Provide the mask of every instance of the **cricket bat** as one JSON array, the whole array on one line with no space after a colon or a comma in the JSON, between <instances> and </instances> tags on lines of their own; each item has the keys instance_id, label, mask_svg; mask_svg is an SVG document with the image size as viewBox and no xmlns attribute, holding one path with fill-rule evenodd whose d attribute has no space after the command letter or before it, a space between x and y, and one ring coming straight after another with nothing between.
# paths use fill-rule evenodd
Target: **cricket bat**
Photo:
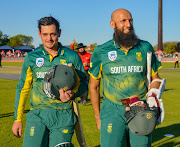
<instances>
[{"instance_id":1,"label":"cricket bat","mask_svg":"<svg viewBox=\"0 0 180 147\"><path fill-rule=\"evenodd\" d=\"M147 86L149 89L151 82L151 64L152 56L152 52L147 52Z\"/></svg>"},{"instance_id":2,"label":"cricket bat","mask_svg":"<svg viewBox=\"0 0 180 147\"><path fill-rule=\"evenodd\" d=\"M157 81L161 82L161 84L159 88L160 92L160 95L158 96L157 97L158 100L160 105L160 112L161 114L157 121L157 125L161 124L165 117L165 113L163 101L161 98L162 93L165 89L166 79L160 80L161 79L156 79L154 80L153 81L153 82ZM151 82L151 64L152 56L152 52L147 52L147 86L149 89Z\"/></svg>"},{"instance_id":3,"label":"cricket bat","mask_svg":"<svg viewBox=\"0 0 180 147\"><path fill-rule=\"evenodd\" d=\"M74 111L76 115L77 121L75 128L76 135L78 142L80 146L81 147L87 147L83 131L83 129L81 121L80 113L78 103L76 99L74 100L73 101L73 105Z\"/></svg>"}]
</instances>

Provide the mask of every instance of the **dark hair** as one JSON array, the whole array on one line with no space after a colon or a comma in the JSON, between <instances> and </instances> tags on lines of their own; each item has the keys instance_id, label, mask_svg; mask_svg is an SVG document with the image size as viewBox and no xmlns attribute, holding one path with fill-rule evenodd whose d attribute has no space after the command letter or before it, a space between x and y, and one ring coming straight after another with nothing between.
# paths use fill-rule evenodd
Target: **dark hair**
<instances>
[{"instance_id":1,"label":"dark hair","mask_svg":"<svg viewBox=\"0 0 180 147\"><path fill-rule=\"evenodd\" d=\"M58 31L60 27L60 24L59 23L54 17L50 16L48 17L44 17L39 20L38 21L38 26L40 33L41 31L41 26L48 26L54 24L56 27L56 31Z\"/></svg>"}]
</instances>

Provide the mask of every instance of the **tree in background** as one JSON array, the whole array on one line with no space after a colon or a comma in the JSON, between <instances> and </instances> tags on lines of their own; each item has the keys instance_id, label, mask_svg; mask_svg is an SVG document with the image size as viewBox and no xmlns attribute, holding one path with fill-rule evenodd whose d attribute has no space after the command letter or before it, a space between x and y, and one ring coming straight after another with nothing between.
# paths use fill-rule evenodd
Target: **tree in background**
<instances>
[{"instance_id":1,"label":"tree in background","mask_svg":"<svg viewBox=\"0 0 180 147\"><path fill-rule=\"evenodd\" d=\"M173 53L177 51L180 52L180 42L164 42L163 45L163 51L164 51L168 54L169 54ZM156 52L158 50L157 45L153 47Z\"/></svg>"},{"instance_id":2,"label":"tree in background","mask_svg":"<svg viewBox=\"0 0 180 147\"><path fill-rule=\"evenodd\" d=\"M97 43L92 44L90 45L90 49L95 49L97 45Z\"/></svg>"},{"instance_id":3,"label":"tree in background","mask_svg":"<svg viewBox=\"0 0 180 147\"><path fill-rule=\"evenodd\" d=\"M9 39L8 35L4 34L3 33L0 29L0 46L6 45L9 41Z\"/></svg>"},{"instance_id":4,"label":"tree in background","mask_svg":"<svg viewBox=\"0 0 180 147\"><path fill-rule=\"evenodd\" d=\"M164 48L164 50L167 54L171 54L175 52L176 52L176 45L174 44L168 44L166 48Z\"/></svg>"},{"instance_id":5,"label":"tree in background","mask_svg":"<svg viewBox=\"0 0 180 147\"><path fill-rule=\"evenodd\" d=\"M178 42L177 45L176 51L180 52L180 42Z\"/></svg>"},{"instance_id":6,"label":"tree in background","mask_svg":"<svg viewBox=\"0 0 180 147\"><path fill-rule=\"evenodd\" d=\"M76 41L74 44L74 50L75 50L79 51L77 50L78 44Z\"/></svg>"},{"instance_id":7,"label":"tree in background","mask_svg":"<svg viewBox=\"0 0 180 147\"><path fill-rule=\"evenodd\" d=\"M24 46L25 45L30 46L34 48L33 44L32 46L33 38L31 36L27 36L19 34L19 35L14 36L9 38L9 43L6 44L15 48L19 47L20 46Z\"/></svg>"}]
</instances>

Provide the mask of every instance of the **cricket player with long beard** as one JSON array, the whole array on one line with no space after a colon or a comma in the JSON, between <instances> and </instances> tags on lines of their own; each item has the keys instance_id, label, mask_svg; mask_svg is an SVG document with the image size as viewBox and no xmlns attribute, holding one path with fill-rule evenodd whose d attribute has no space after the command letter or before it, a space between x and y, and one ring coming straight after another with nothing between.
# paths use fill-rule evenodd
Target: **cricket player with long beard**
<instances>
[{"instance_id":1,"label":"cricket player with long beard","mask_svg":"<svg viewBox=\"0 0 180 147\"><path fill-rule=\"evenodd\" d=\"M161 63L157 59L154 52L153 48L149 42L138 39L138 38L135 34L133 26L133 20L132 16L130 12L124 9L117 9L112 13L111 18L110 24L114 31L113 39L107 42L102 45L96 47L92 55L91 60L89 72L90 76L90 95L91 101L95 116L97 128L100 130L101 138L101 147L120 147L124 145L125 137L128 133L131 146L146 147L151 145L151 134L140 136L132 133L128 127L126 120L125 113L131 108L128 106L139 105L144 106L144 104L151 108L158 107L157 104L156 97L159 93L158 89L161 83L160 77L158 75L158 71L161 67ZM151 73L152 84L147 89L147 52L152 52ZM100 87L100 82L101 78L103 82L103 93L104 101L103 101L100 110L100 97L99 93ZM129 104L127 100L128 105L126 105L121 101L126 98L130 102ZM133 97L136 101L131 101Z\"/></svg>"}]
</instances>

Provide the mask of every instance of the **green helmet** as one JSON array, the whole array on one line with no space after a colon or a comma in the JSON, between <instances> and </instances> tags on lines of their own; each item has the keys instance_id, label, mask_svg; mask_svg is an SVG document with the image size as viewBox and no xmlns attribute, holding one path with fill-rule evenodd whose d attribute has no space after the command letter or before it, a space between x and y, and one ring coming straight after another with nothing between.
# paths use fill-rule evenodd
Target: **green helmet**
<instances>
[{"instance_id":1,"label":"green helmet","mask_svg":"<svg viewBox=\"0 0 180 147\"><path fill-rule=\"evenodd\" d=\"M127 111L125 114L125 115L127 119L128 126L131 132L136 135L142 136L149 135L155 129L157 122L157 110L152 110L147 107L137 106L131 106L130 111Z\"/></svg>"},{"instance_id":2,"label":"green helmet","mask_svg":"<svg viewBox=\"0 0 180 147\"><path fill-rule=\"evenodd\" d=\"M74 88L76 81L77 77L73 67L72 64L59 64L59 65L52 67L49 72L45 74L44 80L42 84L43 90L45 94L49 97L53 99L59 99L60 96L59 91L61 89L65 90L63 91L72 90Z\"/></svg>"}]
</instances>

